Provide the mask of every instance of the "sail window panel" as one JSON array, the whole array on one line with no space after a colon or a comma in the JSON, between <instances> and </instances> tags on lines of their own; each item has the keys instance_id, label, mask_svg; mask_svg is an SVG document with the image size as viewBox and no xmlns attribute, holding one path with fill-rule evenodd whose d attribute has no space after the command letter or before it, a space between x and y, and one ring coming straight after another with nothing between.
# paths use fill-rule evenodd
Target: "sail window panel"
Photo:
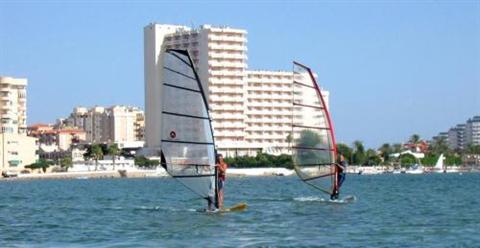
<instances>
[{"instance_id":1,"label":"sail window panel","mask_svg":"<svg viewBox=\"0 0 480 248\"><path fill-rule=\"evenodd\" d=\"M303 148L295 148L294 151L294 157L293 155L294 163L300 166L314 166L318 165L322 166L332 164L332 158L333 152L328 150L322 150Z\"/></svg>"},{"instance_id":2,"label":"sail window panel","mask_svg":"<svg viewBox=\"0 0 480 248\"><path fill-rule=\"evenodd\" d=\"M186 116L175 115L165 114L165 112L162 116L163 120L162 125L163 130L162 135L162 140L180 141L189 142L187 141L202 143L213 143L213 138L211 134L210 127L210 123L208 119L193 118Z\"/></svg>"},{"instance_id":3,"label":"sail window panel","mask_svg":"<svg viewBox=\"0 0 480 248\"><path fill-rule=\"evenodd\" d=\"M328 129L330 128L328 124L329 124L326 117L325 116L325 112L321 109L313 109L308 107L300 106L296 105L298 106L294 106L294 111L295 113L292 118L293 118L293 123L295 127L295 125L315 128L322 129Z\"/></svg>"},{"instance_id":4,"label":"sail window panel","mask_svg":"<svg viewBox=\"0 0 480 248\"><path fill-rule=\"evenodd\" d=\"M213 176L203 176L201 177L173 177L177 180L192 191L198 195L204 198L211 196L214 196L215 188L215 177Z\"/></svg>"},{"instance_id":5,"label":"sail window panel","mask_svg":"<svg viewBox=\"0 0 480 248\"><path fill-rule=\"evenodd\" d=\"M324 107L318 95L316 90L311 88L300 85L295 85L294 88L294 104L297 105L309 106L312 108L322 108Z\"/></svg>"},{"instance_id":6,"label":"sail window panel","mask_svg":"<svg viewBox=\"0 0 480 248\"><path fill-rule=\"evenodd\" d=\"M168 66L170 68L180 72L187 75L187 76L195 78L194 71L192 70L192 66L190 62L190 59L185 55L177 52L171 51L172 52L165 53L164 60L164 65Z\"/></svg>"},{"instance_id":7,"label":"sail window panel","mask_svg":"<svg viewBox=\"0 0 480 248\"><path fill-rule=\"evenodd\" d=\"M197 82L194 77L187 76L187 74L182 73L168 67L165 67L163 71L163 83L180 87L193 90L195 91L199 91L200 90L198 86Z\"/></svg>"},{"instance_id":8,"label":"sail window panel","mask_svg":"<svg viewBox=\"0 0 480 248\"><path fill-rule=\"evenodd\" d=\"M314 150L331 150L332 144L331 136L328 130L310 129L307 128L293 127L293 146L301 148L310 148Z\"/></svg>"},{"instance_id":9,"label":"sail window panel","mask_svg":"<svg viewBox=\"0 0 480 248\"><path fill-rule=\"evenodd\" d=\"M164 87L163 90L164 91L163 98L163 112L171 112L186 115L201 117L208 117L207 110L203 99L200 93L172 87Z\"/></svg>"},{"instance_id":10,"label":"sail window panel","mask_svg":"<svg viewBox=\"0 0 480 248\"><path fill-rule=\"evenodd\" d=\"M162 148L167 165L167 169L172 176L181 175L192 175L203 174L207 174L213 171L215 163L214 158L214 145L169 142L162 142ZM199 167L206 167L200 170Z\"/></svg>"}]
</instances>

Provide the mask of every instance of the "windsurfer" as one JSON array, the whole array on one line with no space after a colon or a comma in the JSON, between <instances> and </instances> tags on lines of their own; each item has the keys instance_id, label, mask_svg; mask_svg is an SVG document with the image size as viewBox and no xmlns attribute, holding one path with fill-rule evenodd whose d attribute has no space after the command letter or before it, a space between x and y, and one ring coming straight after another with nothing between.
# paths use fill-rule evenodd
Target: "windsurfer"
<instances>
[{"instance_id":1,"label":"windsurfer","mask_svg":"<svg viewBox=\"0 0 480 248\"><path fill-rule=\"evenodd\" d=\"M346 171L347 163L343 154L340 154L340 160L338 164L335 164L335 171L336 179L337 183L335 184L334 189L331 195L331 200L335 200L338 199L339 193L339 191L345 179L346 175Z\"/></svg>"},{"instance_id":2,"label":"windsurfer","mask_svg":"<svg viewBox=\"0 0 480 248\"><path fill-rule=\"evenodd\" d=\"M226 178L226 171L228 166L224 161L223 157L220 153L219 155L218 153L216 161L216 165L218 169L218 204L220 209L223 208L224 191L224 187Z\"/></svg>"}]
</instances>

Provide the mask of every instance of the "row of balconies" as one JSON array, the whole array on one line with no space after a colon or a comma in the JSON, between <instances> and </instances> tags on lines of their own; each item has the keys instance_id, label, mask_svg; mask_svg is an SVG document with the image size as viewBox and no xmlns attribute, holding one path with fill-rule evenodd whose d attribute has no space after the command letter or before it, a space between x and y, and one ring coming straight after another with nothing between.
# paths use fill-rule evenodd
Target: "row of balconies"
<instances>
[{"instance_id":1,"label":"row of balconies","mask_svg":"<svg viewBox=\"0 0 480 248\"><path fill-rule=\"evenodd\" d=\"M255 99L268 99L272 100L276 99L291 100L292 98L292 96L288 94L283 95L277 94L250 94L249 93L248 98Z\"/></svg>"},{"instance_id":2,"label":"row of balconies","mask_svg":"<svg viewBox=\"0 0 480 248\"><path fill-rule=\"evenodd\" d=\"M208 62L210 68L215 67L236 68L240 68L242 69L247 67L245 61L240 62L240 61L235 62L219 61L214 61L214 60Z\"/></svg>"},{"instance_id":3,"label":"row of balconies","mask_svg":"<svg viewBox=\"0 0 480 248\"><path fill-rule=\"evenodd\" d=\"M250 115L255 115L266 116L264 115L271 116L290 116L292 115L291 110L247 110L246 109L245 114Z\"/></svg>"},{"instance_id":4,"label":"row of balconies","mask_svg":"<svg viewBox=\"0 0 480 248\"><path fill-rule=\"evenodd\" d=\"M214 134L215 137L244 137L245 135L246 134L242 131L233 131L229 130L227 131L223 131L216 129L215 129Z\"/></svg>"},{"instance_id":5,"label":"row of balconies","mask_svg":"<svg viewBox=\"0 0 480 248\"><path fill-rule=\"evenodd\" d=\"M214 128L222 128L229 129L227 128L234 129L242 129L246 128L246 124L244 122L240 121L224 121L218 122L214 120L213 122L212 120L212 124Z\"/></svg>"},{"instance_id":6,"label":"row of balconies","mask_svg":"<svg viewBox=\"0 0 480 248\"><path fill-rule=\"evenodd\" d=\"M243 113L243 108L244 108L243 104L210 104L210 108L214 111L242 111Z\"/></svg>"},{"instance_id":7,"label":"row of balconies","mask_svg":"<svg viewBox=\"0 0 480 248\"><path fill-rule=\"evenodd\" d=\"M209 79L209 83L213 84L230 85L241 85L243 88L244 84L243 78L236 77L228 78L216 78L210 77Z\"/></svg>"},{"instance_id":8,"label":"row of balconies","mask_svg":"<svg viewBox=\"0 0 480 248\"><path fill-rule=\"evenodd\" d=\"M292 123L292 119L290 118L248 118L244 121L247 123L290 123L290 124Z\"/></svg>"},{"instance_id":9,"label":"row of balconies","mask_svg":"<svg viewBox=\"0 0 480 248\"><path fill-rule=\"evenodd\" d=\"M287 125L283 126L250 126L246 127L245 131L267 131L265 130L272 131L277 131L288 132L292 130L291 126Z\"/></svg>"},{"instance_id":10,"label":"row of balconies","mask_svg":"<svg viewBox=\"0 0 480 248\"><path fill-rule=\"evenodd\" d=\"M293 90L289 87L268 87L264 86L260 87L254 87L248 86L247 89L249 94L258 94L264 92L280 92L291 93L292 91Z\"/></svg>"},{"instance_id":11,"label":"row of balconies","mask_svg":"<svg viewBox=\"0 0 480 248\"><path fill-rule=\"evenodd\" d=\"M271 139L286 140L286 138L288 134L281 134L283 135L275 134L250 134L252 135L247 134L246 137L246 139L263 139L261 140Z\"/></svg>"},{"instance_id":12,"label":"row of balconies","mask_svg":"<svg viewBox=\"0 0 480 248\"><path fill-rule=\"evenodd\" d=\"M222 95L224 96L214 95L210 95L209 98L210 101L213 102L239 102L243 103L244 99L243 97L233 96L228 96Z\"/></svg>"},{"instance_id":13,"label":"row of balconies","mask_svg":"<svg viewBox=\"0 0 480 248\"><path fill-rule=\"evenodd\" d=\"M265 83L276 84L292 84L292 79L288 77L276 78L252 77L249 73L248 78L249 82L254 83L259 83L263 84Z\"/></svg>"},{"instance_id":14,"label":"row of balconies","mask_svg":"<svg viewBox=\"0 0 480 248\"><path fill-rule=\"evenodd\" d=\"M242 52L233 53L229 53L221 52L222 53L213 52L213 51L208 53L209 57L209 59L238 59L247 60L248 58L248 56Z\"/></svg>"},{"instance_id":15,"label":"row of balconies","mask_svg":"<svg viewBox=\"0 0 480 248\"><path fill-rule=\"evenodd\" d=\"M211 114L211 118L215 120L243 120L245 119L245 115L240 113L228 113L230 112L218 113L212 112Z\"/></svg>"},{"instance_id":16,"label":"row of balconies","mask_svg":"<svg viewBox=\"0 0 480 248\"><path fill-rule=\"evenodd\" d=\"M250 101L246 102L246 104L247 107L280 107L291 108L292 106L291 102L289 101L284 101L280 102L278 101L272 102L254 101Z\"/></svg>"},{"instance_id":17,"label":"row of balconies","mask_svg":"<svg viewBox=\"0 0 480 248\"><path fill-rule=\"evenodd\" d=\"M236 76L240 77L241 75L242 79L245 75L245 72L242 70L212 70L211 67L208 71L210 76L227 76L225 77L232 76Z\"/></svg>"},{"instance_id":18,"label":"row of balconies","mask_svg":"<svg viewBox=\"0 0 480 248\"><path fill-rule=\"evenodd\" d=\"M237 36L221 35L209 34L208 36L208 40L211 41L217 41L234 42L245 43L247 42L247 38L244 36Z\"/></svg>"},{"instance_id":19,"label":"row of balconies","mask_svg":"<svg viewBox=\"0 0 480 248\"><path fill-rule=\"evenodd\" d=\"M244 44L240 45L235 45L219 44L209 43L208 46L209 49L218 50L225 50L242 51L246 51L248 50L246 46Z\"/></svg>"},{"instance_id":20,"label":"row of balconies","mask_svg":"<svg viewBox=\"0 0 480 248\"><path fill-rule=\"evenodd\" d=\"M217 94L228 93L234 93L243 95L243 87L220 87L210 86L209 89L210 94L214 94L219 93Z\"/></svg>"}]
</instances>

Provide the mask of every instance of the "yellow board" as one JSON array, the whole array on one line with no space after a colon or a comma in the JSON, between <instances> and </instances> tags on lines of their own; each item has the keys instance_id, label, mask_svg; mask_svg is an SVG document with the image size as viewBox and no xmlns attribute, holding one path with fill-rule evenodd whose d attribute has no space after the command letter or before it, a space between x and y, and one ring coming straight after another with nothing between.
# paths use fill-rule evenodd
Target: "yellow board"
<instances>
[{"instance_id":1,"label":"yellow board","mask_svg":"<svg viewBox=\"0 0 480 248\"><path fill-rule=\"evenodd\" d=\"M237 204L231 207L227 208L223 208L219 211L222 212L228 212L243 211L247 209L247 204L245 203L241 203Z\"/></svg>"}]
</instances>

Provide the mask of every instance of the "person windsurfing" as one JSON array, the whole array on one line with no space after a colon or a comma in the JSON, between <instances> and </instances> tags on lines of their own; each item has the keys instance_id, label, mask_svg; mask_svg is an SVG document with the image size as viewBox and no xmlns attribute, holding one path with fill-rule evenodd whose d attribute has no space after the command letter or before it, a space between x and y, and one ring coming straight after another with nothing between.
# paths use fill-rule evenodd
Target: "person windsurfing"
<instances>
[{"instance_id":1,"label":"person windsurfing","mask_svg":"<svg viewBox=\"0 0 480 248\"><path fill-rule=\"evenodd\" d=\"M226 172L228 165L224 162L223 155L218 153L216 161L216 165L218 170L218 206L221 210L223 208L224 192L224 188L226 177Z\"/></svg>"},{"instance_id":2,"label":"person windsurfing","mask_svg":"<svg viewBox=\"0 0 480 248\"><path fill-rule=\"evenodd\" d=\"M331 200L337 200L338 198L340 189L344 181L346 176L346 172L347 162L344 157L343 154L340 154L340 160L338 164L335 164L335 169L336 183L334 184L334 188L332 193L330 197Z\"/></svg>"}]
</instances>

